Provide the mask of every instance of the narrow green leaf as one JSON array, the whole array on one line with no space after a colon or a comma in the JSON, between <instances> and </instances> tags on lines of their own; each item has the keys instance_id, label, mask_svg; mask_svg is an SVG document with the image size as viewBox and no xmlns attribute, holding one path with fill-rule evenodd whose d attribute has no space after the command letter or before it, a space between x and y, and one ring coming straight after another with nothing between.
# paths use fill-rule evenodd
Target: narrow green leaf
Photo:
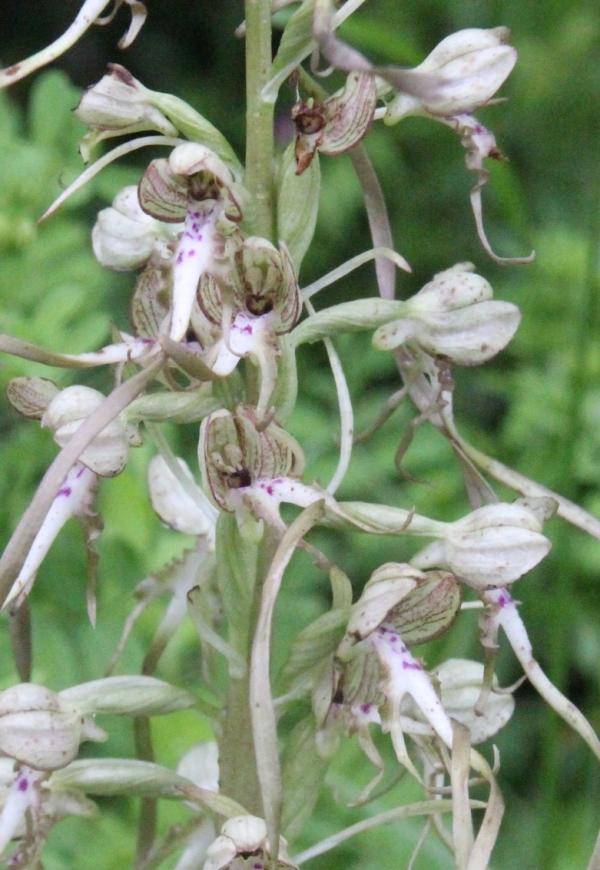
<instances>
[{"instance_id":1,"label":"narrow green leaf","mask_svg":"<svg viewBox=\"0 0 600 870\"><path fill-rule=\"evenodd\" d=\"M281 157L277 209L278 238L286 243L293 261L297 273L299 273L303 258L311 243L316 225L319 206L320 180L320 168L317 154L307 169L300 175L296 175L296 166L294 142L291 142Z\"/></svg>"}]
</instances>

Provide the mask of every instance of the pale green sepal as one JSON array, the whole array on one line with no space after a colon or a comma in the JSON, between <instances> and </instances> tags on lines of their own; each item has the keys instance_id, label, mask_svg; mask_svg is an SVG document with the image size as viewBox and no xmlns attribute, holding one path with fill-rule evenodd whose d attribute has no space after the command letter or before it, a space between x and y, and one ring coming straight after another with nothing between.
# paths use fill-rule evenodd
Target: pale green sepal
<instances>
[{"instance_id":1,"label":"pale green sepal","mask_svg":"<svg viewBox=\"0 0 600 870\"><path fill-rule=\"evenodd\" d=\"M153 677L138 675L109 677L85 683L65 690L59 693L59 697L70 702L84 713L141 716L150 716L168 713L193 706L196 700L192 694Z\"/></svg>"},{"instance_id":2,"label":"pale green sepal","mask_svg":"<svg viewBox=\"0 0 600 870\"><path fill-rule=\"evenodd\" d=\"M7 397L14 408L25 417L32 419L41 419L49 403L60 391L51 380L37 377L17 377L9 381L6 390Z\"/></svg>"},{"instance_id":3,"label":"pale green sepal","mask_svg":"<svg viewBox=\"0 0 600 870\"><path fill-rule=\"evenodd\" d=\"M151 102L174 124L183 136L192 141L204 145L217 154L232 170L239 179L242 173L242 168L239 160L232 147L218 129L185 101L171 94L150 91Z\"/></svg>"},{"instance_id":4,"label":"pale green sepal","mask_svg":"<svg viewBox=\"0 0 600 870\"><path fill-rule=\"evenodd\" d=\"M207 390L207 385L203 385L193 390L177 392L160 392L144 395L137 399L126 409L125 416L128 422L137 422L141 421L162 422L169 420L176 423L191 423L198 422L222 406L222 403Z\"/></svg>"},{"instance_id":5,"label":"pale green sepal","mask_svg":"<svg viewBox=\"0 0 600 870\"><path fill-rule=\"evenodd\" d=\"M338 566L334 565L329 572L329 576L332 592L332 609L342 609L352 607L353 591L351 582L348 577Z\"/></svg>"},{"instance_id":6,"label":"pale green sepal","mask_svg":"<svg viewBox=\"0 0 600 870\"><path fill-rule=\"evenodd\" d=\"M318 214L320 187L320 168L317 154L305 171L300 175L296 175L296 162L293 141L286 149L282 156L279 177L277 208L277 237L286 243L298 274L303 258L311 243L314 233Z\"/></svg>"}]
</instances>

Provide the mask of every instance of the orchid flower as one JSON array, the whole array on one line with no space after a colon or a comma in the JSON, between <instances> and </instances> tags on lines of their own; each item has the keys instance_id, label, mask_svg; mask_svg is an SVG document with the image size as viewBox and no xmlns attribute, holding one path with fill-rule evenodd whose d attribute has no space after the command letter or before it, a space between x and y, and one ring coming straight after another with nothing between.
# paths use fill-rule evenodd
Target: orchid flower
<instances>
[{"instance_id":1,"label":"orchid flower","mask_svg":"<svg viewBox=\"0 0 600 870\"><path fill-rule=\"evenodd\" d=\"M236 268L230 273L230 287L220 289L217 281L206 275L201 279L198 295L198 305L213 332L216 326L220 327L220 336L204 354L203 359L214 373L223 376L231 374L241 358L248 355L257 359L261 372L261 386L256 411L259 418L265 415L269 399L276 383L279 348L279 336L292 330L300 314L299 290L292 263L285 245L281 242L279 251L267 240L256 237L245 238L235 255ZM199 335L206 334L207 327L193 316L192 323Z\"/></svg>"},{"instance_id":2,"label":"orchid flower","mask_svg":"<svg viewBox=\"0 0 600 870\"><path fill-rule=\"evenodd\" d=\"M497 91L508 77L516 62L517 52L508 42L511 33L505 26L486 30L473 28L460 31L444 39L419 66L410 71L413 76L422 76L424 81L434 74L443 83L428 96L420 97L412 94L399 92L381 113L385 124L392 125L409 116L425 116L449 126L457 132L466 151L465 163L468 169L477 174L477 182L471 192L471 202L480 241L490 257L500 264L528 263L534 258L533 253L526 257L506 258L497 256L488 242L483 225L481 198L481 189L490 177L483 165L484 158L503 159L493 134L471 114L481 107L489 104Z\"/></svg>"},{"instance_id":3,"label":"orchid flower","mask_svg":"<svg viewBox=\"0 0 600 870\"><path fill-rule=\"evenodd\" d=\"M416 348L459 365L478 365L488 360L502 350L512 338L521 319L518 307L510 303L493 300L493 291L488 281L475 273L471 263L459 263L437 275L417 293L405 301L386 300L378 298L358 300L339 304L322 310L310 316L293 331L292 338L296 345L317 340L335 333L355 331L377 327L373 337L373 345L380 350L394 350L401 347Z\"/></svg>"},{"instance_id":4,"label":"orchid flower","mask_svg":"<svg viewBox=\"0 0 600 870\"><path fill-rule=\"evenodd\" d=\"M120 473L126 465L129 448L129 439L125 424L116 418L92 442L69 471L56 495L24 561L4 605L19 606L32 587L37 571L57 536L68 519L75 516L83 520L88 529L88 547L98 533L98 524L92 522L95 516L93 508L100 477L111 477ZM96 390L82 386L72 386L60 391L49 381L37 378L19 378L10 383L8 397L17 410L29 417L40 419L41 425L50 429L56 442L62 447L66 444L80 425L104 401L104 396ZM87 605L93 621L94 605L90 599Z\"/></svg>"},{"instance_id":5,"label":"orchid flower","mask_svg":"<svg viewBox=\"0 0 600 870\"><path fill-rule=\"evenodd\" d=\"M377 97L377 91L374 75L354 72L349 74L343 88L320 103L311 98L306 102L299 100L292 109L292 118L296 127L296 136L295 153L298 175L302 174L308 167L317 151L325 155L334 156L345 152L356 146L367 134L373 122Z\"/></svg>"},{"instance_id":6,"label":"orchid flower","mask_svg":"<svg viewBox=\"0 0 600 870\"><path fill-rule=\"evenodd\" d=\"M225 164L208 148L194 143L186 143L175 148L168 159L158 159L151 162L141 180L138 193L140 206L144 212L160 221L174 224L184 220L184 229L173 256L172 308L169 338L178 342L184 337L188 327L200 278L206 273L223 278L229 274L227 238L235 237L236 225L242 215L232 174Z\"/></svg>"}]
</instances>

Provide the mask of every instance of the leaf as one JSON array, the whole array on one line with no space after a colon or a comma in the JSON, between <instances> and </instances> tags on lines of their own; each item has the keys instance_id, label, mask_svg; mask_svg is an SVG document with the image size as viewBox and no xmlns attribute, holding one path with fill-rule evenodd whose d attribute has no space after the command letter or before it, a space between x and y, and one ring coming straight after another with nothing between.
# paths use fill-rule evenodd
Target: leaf
<instances>
[{"instance_id":1,"label":"leaf","mask_svg":"<svg viewBox=\"0 0 600 870\"><path fill-rule=\"evenodd\" d=\"M312 33L312 23L315 0L304 0L288 21L282 36L279 47L271 68L271 77L261 93L262 99L266 102L274 103L281 85L290 74L312 51L314 44Z\"/></svg>"},{"instance_id":2,"label":"leaf","mask_svg":"<svg viewBox=\"0 0 600 870\"><path fill-rule=\"evenodd\" d=\"M310 715L296 724L288 739L282 769L283 798L282 819L282 829L287 839L294 840L303 828L312 813L320 792L328 766L322 757L318 754L316 746L314 717Z\"/></svg>"},{"instance_id":3,"label":"leaf","mask_svg":"<svg viewBox=\"0 0 600 870\"><path fill-rule=\"evenodd\" d=\"M314 234L319 208L320 180L320 168L317 154L302 175L297 175L293 141L287 148L281 158L277 211L277 222L278 238L285 242L290 252L297 273L299 273L303 258L310 245Z\"/></svg>"},{"instance_id":4,"label":"leaf","mask_svg":"<svg viewBox=\"0 0 600 870\"><path fill-rule=\"evenodd\" d=\"M256 574L257 546L241 536L235 515L222 512L217 520L216 545L216 553L218 569L217 580L229 629L229 642L236 651L245 657L247 649L248 616Z\"/></svg>"}]
</instances>

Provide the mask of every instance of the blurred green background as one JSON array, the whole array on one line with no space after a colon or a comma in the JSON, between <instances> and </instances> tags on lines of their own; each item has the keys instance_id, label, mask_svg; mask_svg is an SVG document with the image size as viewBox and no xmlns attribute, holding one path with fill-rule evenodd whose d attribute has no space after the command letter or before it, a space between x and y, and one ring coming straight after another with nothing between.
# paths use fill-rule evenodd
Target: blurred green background
<instances>
[{"instance_id":1,"label":"blurred green background","mask_svg":"<svg viewBox=\"0 0 600 870\"><path fill-rule=\"evenodd\" d=\"M392 129L375 128L366 142L388 200L397 249L411 262L413 275L399 275L398 294L410 296L436 271L468 259L492 282L497 297L518 303L524 318L514 342L499 358L477 370L456 372L456 415L460 430L483 450L600 514L600 359L598 310L600 222L598 94L600 90L600 7L594 2L492 0L371 0L343 27L342 34L376 61L415 65L444 36L463 27L509 25L520 60L503 91L510 101L479 113L511 161L493 166L484 198L488 234L499 253L518 256L536 248L534 265L502 268L489 261L477 241L467 197L472 180L463 165L463 150L452 132L426 120L410 120ZM217 125L243 156L243 44L232 35L242 16L242 4L148 0L149 19L135 45L124 55L114 46L126 25L124 12L108 28L95 28L49 72L36 74L0 98L0 330L67 353L96 348L109 339L111 323L126 329L132 276L103 271L92 256L89 234L96 210L109 202L121 185L135 182L146 155L110 168L47 223L36 227L36 218L82 167L76 148L82 129L71 113L81 88L99 79L108 60L122 62L148 86L181 95ZM92 631L85 617L83 549L77 527L66 527L42 569L33 595L34 679L56 689L99 676L109 659L137 582L182 548L178 536L162 528L147 504L144 480L151 445L135 450L126 472L103 486L101 500L106 527L102 537L98 627ZM497 740L503 762L499 776L508 808L492 866L568 870L586 865L597 830L600 783L590 752L525 684L517 691L517 714ZM600 596L600 543L554 519L547 528L554 547L546 561L515 588L538 658L549 675L599 728ZM449 520L468 510L459 474L446 443L429 427L419 427L404 464L417 483L398 477L393 465L394 449L414 411L405 405L368 444L358 447L340 497L385 501ZM300 276L304 285L370 245L360 195L348 158L322 159L323 191L317 234ZM135 805L105 799L101 819L63 821L52 834L43 864L48 870L84 866L92 849L97 870L130 866ZM0 536L4 544L56 449L47 433L20 420L4 401L0 407ZM336 399L322 349L302 350L299 404L290 428L306 449L309 476L325 484L335 465ZM370 774L351 742L330 774L329 787L297 845L301 849L360 817L407 800L415 791L403 783L363 811L346 807ZM0 16L2 65L16 62L64 30L79 6L41 0L3 0ZM422 823L412 819L364 834L309 865L312 869L405 867ZM399 385L391 357L372 351L367 334L338 341L361 427ZM407 559L416 547L410 542L324 535L320 543L348 572L358 590L381 561ZM284 592L278 614L281 638L328 607L326 582L301 558ZM206 721L190 712L155 721L160 762L173 765L189 745L209 734ZM160 675L178 684L197 684L201 665L192 631L185 628L161 662ZM446 656L479 656L476 617L464 614L449 635L420 652L431 667ZM318 306L377 293L369 265L318 297ZM161 612L158 606L147 611L126 651L122 670L135 671ZM128 725L114 721L109 743L92 751L125 756L133 750ZM168 433L175 448L195 465L197 426ZM4 357L0 370L1 385L19 374L49 375L43 367ZM417 863L417 868L450 868L449 854L432 838ZM4 622L0 639L0 678L4 686L16 682ZM505 686L521 675L512 653L503 648L497 673ZM278 127L284 147L291 91L284 86ZM107 390L110 375L100 370L83 376L86 384ZM186 813L171 806L160 808L163 827ZM61 386L75 382L72 373L49 373Z\"/></svg>"}]
</instances>

